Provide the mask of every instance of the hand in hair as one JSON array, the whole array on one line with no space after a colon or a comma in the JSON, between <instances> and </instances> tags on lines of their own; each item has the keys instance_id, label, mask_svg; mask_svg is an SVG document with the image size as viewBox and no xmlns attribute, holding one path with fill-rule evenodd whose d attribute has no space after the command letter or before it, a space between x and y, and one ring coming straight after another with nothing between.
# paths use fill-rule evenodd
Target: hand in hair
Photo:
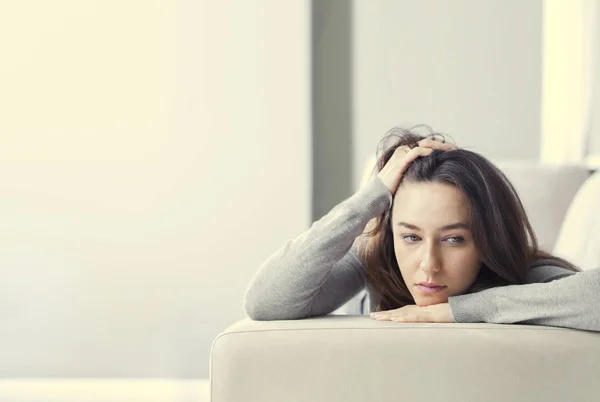
<instances>
[{"instance_id":1,"label":"hand in hair","mask_svg":"<svg viewBox=\"0 0 600 402\"><path fill-rule=\"evenodd\" d=\"M390 158L385 165L377 175L380 179L390 190L392 194L395 194L403 174L411 163L419 156L429 156L435 149L444 150L456 149L457 145L450 143L444 143L439 140L432 137L428 137L417 142L415 147L407 145L398 146Z\"/></svg>"}]
</instances>

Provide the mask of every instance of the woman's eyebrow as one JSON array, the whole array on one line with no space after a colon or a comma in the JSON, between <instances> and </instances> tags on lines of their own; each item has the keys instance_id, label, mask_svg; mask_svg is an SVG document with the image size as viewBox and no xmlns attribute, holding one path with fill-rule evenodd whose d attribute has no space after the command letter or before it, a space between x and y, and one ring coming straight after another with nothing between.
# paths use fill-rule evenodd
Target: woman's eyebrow
<instances>
[{"instance_id":1,"label":"woman's eyebrow","mask_svg":"<svg viewBox=\"0 0 600 402\"><path fill-rule=\"evenodd\" d=\"M470 230L469 224L468 226L467 224L460 222L451 224L438 228L442 231L456 229L463 229ZM402 222L398 222L397 226L403 226L409 229L414 230L421 231L421 229L415 225L401 221Z\"/></svg>"}]
</instances>

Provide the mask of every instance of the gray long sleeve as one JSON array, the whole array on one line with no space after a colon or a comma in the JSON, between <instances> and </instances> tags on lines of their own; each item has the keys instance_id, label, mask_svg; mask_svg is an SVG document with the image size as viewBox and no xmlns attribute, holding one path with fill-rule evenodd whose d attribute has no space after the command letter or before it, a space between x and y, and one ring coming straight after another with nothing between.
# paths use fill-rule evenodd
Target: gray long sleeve
<instances>
[{"instance_id":1,"label":"gray long sleeve","mask_svg":"<svg viewBox=\"0 0 600 402\"><path fill-rule=\"evenodd\" d=\"M562 327L596 331L600 331L600 268L576 273L556 266L543 265L530 269L528 277L528 284L503 286L485 290L476 293L449 297L449 303L456 322L520 323Z\"/></svg>"},{"instance_id":2,"label":"gray long sleeve","mask_svg":"<svg viewBox=\"0 0 600 402\"><path fill-rule=\"evenodd\" d=\"M353 195L336 206L327 214L313 223L309 229L294 239L288 241L265 261L253 277L246 290L243 304L246 314L253 320L273 320L296 319L328 314L340 307L365 287L365 279L361 264L357 258L355 240L363 231L369 220L382 214L392 203L391 191L375 176L371 181Z\"/></svg>"}]
</instances>

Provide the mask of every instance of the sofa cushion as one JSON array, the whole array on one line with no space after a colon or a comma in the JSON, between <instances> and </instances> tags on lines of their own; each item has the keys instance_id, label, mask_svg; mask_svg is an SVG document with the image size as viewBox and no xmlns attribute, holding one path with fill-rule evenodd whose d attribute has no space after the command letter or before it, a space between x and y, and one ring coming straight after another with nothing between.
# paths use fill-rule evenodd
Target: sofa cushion
<instances>
[{"instance_id":1,"label":"sofa cushion","mask_svg":"<svg viewBox=\"0 0 600 402\"><path fill-rule=\"evenodd\" d=\"M567 212L554 249L555 254L567 259L584 270L600 268L600 172L597 172L582 184Z\"/></svg>"},{"instance_id":2,"label":"sofa cushion","mask_svg":"<svg viewBox=\"0 0 600 402\"><path fill-rule=\"evenodd\" d=\"M590 175L588 169L582 166L562 165L542 165L531 162L497 162L496 165L504 172L515 188L520 197L537 238L539 246L545 251L552 252L566 213L576 193L582 184Z\"/></svg>"},{"instance_id":3,"label":"sofa cushion","mask_svg":"<svg viewBox=\"0 0 600 402\"><path fill-rule=\"evenodd\" d=\"M211 402L281 401L348 402L407 400L412 402L447 401L476 401L499 402L503 401L552 402L596 400L600 392L600 384L596 379L600 366L600 333L555 327L509 324L397 323L373 320L366 316L330 315L300 320L280 321L254 321L246 319L233 324L214 340L211 351Z\"/></svg>"}]
</instances>

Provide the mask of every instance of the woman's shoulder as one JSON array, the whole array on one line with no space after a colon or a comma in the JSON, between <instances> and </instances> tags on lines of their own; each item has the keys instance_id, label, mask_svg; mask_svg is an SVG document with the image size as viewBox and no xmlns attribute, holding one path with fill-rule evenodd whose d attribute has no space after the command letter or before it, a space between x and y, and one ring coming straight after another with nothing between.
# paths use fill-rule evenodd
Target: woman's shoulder
<instances>
[{"instance_id":1,"label":"woman's shoulder","mask_svg":"<svg viewBox=\"0 0 600 402\"><path fill-rule=\"evenodd\" d=\"M545 258L539 258L534 260L529 264L529 268L527 272L526 283L538 283L549 282L575 274L576 272L560 265L556 260Z\"/></svg>"}]
</instances>

